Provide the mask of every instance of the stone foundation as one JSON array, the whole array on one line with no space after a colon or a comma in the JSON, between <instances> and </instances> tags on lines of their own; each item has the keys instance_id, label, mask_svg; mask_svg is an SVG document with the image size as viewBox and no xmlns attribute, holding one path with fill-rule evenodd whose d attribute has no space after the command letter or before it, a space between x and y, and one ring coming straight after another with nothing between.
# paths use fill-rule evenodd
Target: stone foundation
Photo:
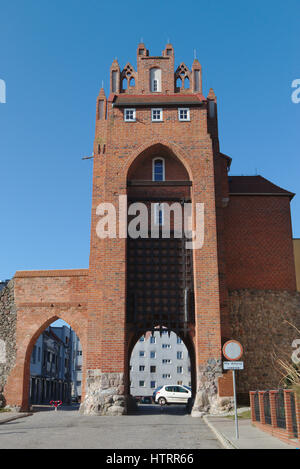
<instances>
[{"instance_id":1,"label":"stone foundation","mask_svg":"<svg viewBox=\"0 0 300 469\"><path fill-rule=\"evenodd\" d=\"M99 370L88 370L87 375L87 383L86 396L82 404L81 404L79 412L86 415L104 415L117 416L127 414L127 399L124 394L124 373L103 373Z\"/></svg>"},{"instance_id":2,"label":"stone foundation","mask_svg":"<svg viewBox=\"0 0 300 469\"><path fill-rule=\"evenodd\" d=\"M298 336L297 332L288 322L300 329L300 292L262 290L244 290L229 291L230 320L231 324L231 335L233 339L240 341L243 346L244 352L242 359L244 363L244 370L236 373L238 402L243 404L248 398L250 390L264 389L276 389L283 386L281 370L277 362L278 358L289 361L294 350L292 343Z\"/></svg>"},{"instance_id":3,"label":"stone foundation","mask_svg":"<svg viewBox=\"0 0 300 469\"><path fill-rule=\"evenodd\" d=\"M191 413L192 417L200 417L207 413L214 414L221 414L227 412L233 408L233 397L218 397L218 380L222 375L222 363L220 359L209 359L206 365L199 367L197 378L197 391Z\"/></svg>"},{"instance_id":4,"label":"stone foundation","mask_svg":"<svg viewBox=\"0 0 300 469\"><path fill-rule=\"evenodd\" d=\"M17 313L14 301L14 281L10 280L0 293L0 408L5 406L6 403L3 392L8 377L15 363L16 357L16 329Z\"/></svg>"}]
</instances>

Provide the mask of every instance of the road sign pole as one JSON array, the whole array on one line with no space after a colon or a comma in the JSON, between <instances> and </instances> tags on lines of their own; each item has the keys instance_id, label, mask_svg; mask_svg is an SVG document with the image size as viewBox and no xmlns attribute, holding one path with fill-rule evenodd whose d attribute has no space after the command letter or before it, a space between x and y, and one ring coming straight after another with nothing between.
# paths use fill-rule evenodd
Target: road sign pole
<instances>
[{"instance_id":1,"label":"road sign pole","mask_svg":"<svg viewBox=\"0 0 300 469\"><path fill-rule=\"evenodd\" d=\"M236 439L239 439L238 419L237 408L236 388L235 372L234 368L232 371L233 375L233 382L234 398L235 416L235 423L236 435Z\"/></svg>"}]
</instances>

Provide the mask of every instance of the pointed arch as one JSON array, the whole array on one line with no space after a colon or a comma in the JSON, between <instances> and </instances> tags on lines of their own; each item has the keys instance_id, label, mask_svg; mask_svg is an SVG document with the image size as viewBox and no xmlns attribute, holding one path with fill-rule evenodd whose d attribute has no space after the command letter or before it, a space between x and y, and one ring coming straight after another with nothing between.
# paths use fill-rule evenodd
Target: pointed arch
<instances>
[{"instance_id":1,"label":"pointed arch","mask_svg":"<svg viewBox=\"0 0 300 469\"><path fill-rule=\"evenodd\" d=\"M125 180L127 180L129 170L132 164L141 154L147 150L151 151L151 148L160 145L173 154L182 164L185 168L189 176L189 180L193 182L193 176L191 168L188 162L188 156L185 151L176 144L165 139L161 139L157 140L152 139L147 141L136 149L124 164L122 168L122 173L124 176Z\"/></svg>"}]
</instances>

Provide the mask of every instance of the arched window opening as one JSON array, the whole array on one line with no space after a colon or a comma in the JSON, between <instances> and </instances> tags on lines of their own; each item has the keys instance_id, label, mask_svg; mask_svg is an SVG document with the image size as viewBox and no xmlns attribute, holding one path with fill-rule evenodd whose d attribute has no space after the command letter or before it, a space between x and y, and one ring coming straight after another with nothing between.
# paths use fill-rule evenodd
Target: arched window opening
<instances>
[{"instance_id":1,"label":"arched window opening","mask_svg":"<svg viewBox=\"0 0 300 469\"><path fill-rule=\"evenodd\" d=\"M29 401L32 406L46 405L50 405L51 401L61 401L63 405L69 405L78 406L81 399L82 387L82 347L79 339L74 330L65 322L59 319L46 328L40 335L33 346L30 362L30 374Z\"/></svg>"},{"instance_id":2,"label":"arched window opening","mask_svg":"<svg viewBox=\"0 0 300 469\"><path fill-rule=\"evenodd\" d=\"M161 69L157 68L152 68L150 71L150 88L151 92L160 92L161 90Z\"/></svg>"},{"instance_id":3,"label":"arched window opening","mask_svg":"<svg viewBox=\"0 0 300 469\"><path fill-rule=\"evenodd\" d=\"M182 81L180 77L178 77L176 81L176 86L177 88L181 88L182 86Z\"/></svg>"},{"instance_id":4,"label":"arched window opening","mask_svg":"<svg viewBox=\"0 0 300 469\"><path fill-rule=\"evenodd\" d=\"M123 78L122 83L122 89L125 90L127 89L128 85L127 78L125 78L127 77Z\"/></svg>"},{"instance_id":5,"label":"arched window opening","mask_svg":"<svg viewBox=\"0 0 300 469\"><path fill-rule=\"evenodd\" d=\"M153 161L153 181L164 181L165 179L165 168L164 159L160 158L155 158Z\"/></svg>"},{"instance_id":6,"label":"arched window opening","mask_svg":"<svg viewBox=\"0 0 300 469\"><path fill-rule=\"evenodd\" d=\"M130 87L134 87L135 85L135 81L134 77L131 77L129 85Z\"/></svg>"},{"instance_id":7,"label":"arched window opening","mask_svg":"<svg viewBox=\"0 0 300 469\"><path fill-rule=\"evenodd\" d=\"M185 89L189 89L190 87L190 82L188 77L185 77L184 82L184 87Z\"/></svg>"}]
</instances>

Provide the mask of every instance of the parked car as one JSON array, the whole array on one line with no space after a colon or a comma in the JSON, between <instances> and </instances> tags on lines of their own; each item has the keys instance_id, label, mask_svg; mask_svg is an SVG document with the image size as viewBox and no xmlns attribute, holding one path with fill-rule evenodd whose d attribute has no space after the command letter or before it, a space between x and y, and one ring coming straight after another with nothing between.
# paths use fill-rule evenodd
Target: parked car
<instances>
[{"instance_id":1,"label":"parked car","mask_svg":"<svg viewBox=\"0 0 300 469\"><path fill-rule=\"evenodd\" d=\"M156 388L153 393L153 397L152 395L154 401L155 401L155 397L157 392L161 389L162 389L163 386L160 386Z\"/></svg>"},{"instance_id":2,"label":"parked car","mask_svg":"<svg viewBox=\"0 0 300 469\"><path fill-rule=\"evenodd\" d=\"M152 404L152 400L151 396L145 396L141 398L139 402L142 404Z\"/></svg>"},{"instance_id":3,"label":"parked car","mask_svg":"<svg viewBox=\"0 0 300 469\"><path fill-rule=\"evenodd\" d=\"M189 399L192 397L192 393L187 387L179 385L166 385L156 392L155 397L155 402L161 405L170 404L187 404Z\"/></svg>"}]
</instances>

